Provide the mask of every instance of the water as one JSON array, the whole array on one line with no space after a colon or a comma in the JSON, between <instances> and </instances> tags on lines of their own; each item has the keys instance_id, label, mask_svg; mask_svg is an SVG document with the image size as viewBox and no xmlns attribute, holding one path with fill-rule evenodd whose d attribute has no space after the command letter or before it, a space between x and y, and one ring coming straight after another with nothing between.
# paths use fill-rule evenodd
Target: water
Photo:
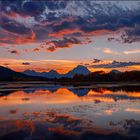
<instances>
[{"instance_id":1,"label":"water","mask_svg":"<svg viewBox=\"0 0 140 140\"><path fill-rule=\"evenodd\" d=\"M12 83L4 83L0 83L0 140L21 140L46 140L50 139L57 140L72 140L76 139L81 140L86 140L84 139L93 140L91 139L98 140L100 139L105 140L118 140L131 139L140 140L140 84L97 84L81 86L77 86L67 85L68 86L55 85L51 83L36 82L20 83L16 82Z\"/></svg>"}]
</instances>

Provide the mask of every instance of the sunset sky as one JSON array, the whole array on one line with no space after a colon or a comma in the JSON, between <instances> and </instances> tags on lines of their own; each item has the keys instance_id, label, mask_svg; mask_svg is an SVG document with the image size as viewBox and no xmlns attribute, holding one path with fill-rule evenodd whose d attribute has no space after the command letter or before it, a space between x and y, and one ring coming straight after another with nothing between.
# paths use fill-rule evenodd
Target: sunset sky
<instances>
[{"instance_id":1,"label":"sunset sky","mask_svg":"<svg viewBox=\"0 0 140 140\"><path fill-rule=\"evenodd\" d=\"M52 0L11 0L0 0L0 65L5 66L17 71L23 71L27 69L32 69L38 71L48 71L52 69L56 70L60 73L65 73L78 65L84 65L92 71L101 70L109 71L112 69L117 69L122 71L129 70L140 70L140 1L103 1L84 0L80 1L76 0L58 0L60 1Z\"/></svg>"}]
</instances>

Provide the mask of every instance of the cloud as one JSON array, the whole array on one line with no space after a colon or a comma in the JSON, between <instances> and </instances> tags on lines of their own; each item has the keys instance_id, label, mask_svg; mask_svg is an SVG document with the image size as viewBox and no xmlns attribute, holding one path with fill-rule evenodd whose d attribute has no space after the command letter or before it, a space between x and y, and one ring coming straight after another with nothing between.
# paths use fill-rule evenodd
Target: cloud
<instances>
[{"instance_id":1,"label":"cloud","mask_svg":"<svg viewBox=\"0 0 140 140\"><path fill-rule=\"evenodd\" d=\"M118 52L113 51L109 48L104 48L103 51L104 53L109 54L118 54Z\"/></svg>"},{"instance_id":2,"label":"cloud","mask_svg":"<svg viewBox=\"0 0 140 140\"><path fill-rule=\"evenodd\" d=\"M125 51L122 53L127 54L133 54L140 53L140 50L128 50L130 51Z\"/></svg>"},{"instance_id":3,"label":"cloud","mask_svg":"<svg viewBox=\"0 0 140 140\"><path fill-rule=\"evenodd\" d=\"M3 18L2 16L0 22L1 28L2 28L7 31L18 34L24 34L22 35L26 34L30 34L31 33L31 29L24 26L24 25L17 22L15 20L9 19L8 18L3 16Z\"/></svg>"},{"instance_id":4,"label":"cloud","mask_svg":"<svg viewBox=\"0 0 140 140\"><path fill-rule=\"evenodd\" d=\"M118 38L113 37L109 37L108 40L109 42L114 41L121 42L122 40Z\"/></svg>"},{"instance_id":5,"label":"cloud","mask_svg":"<svg viewBox=\"0 0 140 140\"><path fill-rule=\"evenodd\" d=\"M2 64L6 66L11 65L7 63L6 63Z\"/></svg>"},{"instance_id":6,"label":"cloud","mask_svg":"<svg viewBox=\"0 0 140 140\"><path fill-rule=\"evenodd\" d=\"M45 9L45 7L44 2L30 1L23 1L25 0L17 1L12 1L12 4L10 0L1 0L1 5L0 3L1 9L1 11L7 14L7 15L11 15L11 13L18 14L24 17L27 16L37 16L41 14Z\"/></svg>"},{"instance_id":7,"label":"cloud","mask_svg":"<svg viewBox=\"0 0 140 140\"><path fill-rule=\"evenodd\" d=\"M51 51L52 52L59 48L68 48L72 47L73 44L83 44L83 42L82 42L77 38L71 37L67 38L69 37L66 38L66 36L64 39L60 40L54 40L47 42L46 43L47 51Z\"/></svg>"},{"instance_id":8,"label":"cloud","mask_svg":"<svg viewBox=\"0 0 140 140\"><path fill-rule=\"evenodd\" d=\"M113 54L113 51L109 48L105 48L103 51L104 53L109 54Z\"/></svg>"},{"instance_id":9,"label":"cloud","mask_svg":"<svg viewBox=\"0 0 140 140\"><path fill-rule=\"evenodd\" d=\"M19 54L19 51L17 50L10 50L8 51L12 54Z\"/></svg>"},{"instance_id":10,"label":"cloud","mask_svg":"<svg viewBox=\"0 0 140 140\"><path fill-rule=\"evenodd\" d=\"M30 1L28 2L24 2L24 3L22 7L24 9L22 9L25 14L32 16L40 15L45 9L45 4L44 6L43 2L34 1Z\"/></svg>"},{"instance_id":11,"label":"cloud","mask_svg":"<svg viewBox=\"0 0 140 140\"><path fill-rule=\"evenodd\" d=\"M128 43L139 42L140 40L140 25L136 25L134 26L136 27L126 30L127 31L123 34L122 34L121 38L124 43ZM140 17L140 16L138 17L139 19ZM138 23L140 24L140 22Z\"/></svg>"},{"instance_id":12,"label":"cloud","mask_svg":"<svg viewBox=\"0 0 140 140\"><path fill-rule=\"evenodd\" d=\"M18 113L18 109L14 109L16 110L10 110L9 113L12 114L17 114Z\"/></svg>"},{"instance_id":13,"label":"cloud","mask_svg":"<svg viewBox=\"0 0 140 140\"><path fill-rule=\"evenodd\" d=\"M38 48L34 48L33 51L35 52L39 52L41 50Z\"/></svg>"},{"instance_id":14,"label":"cloud","mask_svg":"<svg viewBox=\"0 0 140 140\"><path fill-rule=\"evenodd\" d=\"M23 62L22 65L30 65L32 63L27 62Z\"/></svg>"},{"instance_id":15,"label":"cloud","mask_svg":"<svg viewBox=\"0 0 140 140\"><path fill-rule=\"evenodd\" d=\"M68 48L72 46L72 44L82 44L80 43L73 43L73 41L66 41L66 38L71 38L71 37L75 38L79 37L84 38L88 37L97 36L101 34L113 33L120 30L124 33L119 37L123 43L131 43L140 41L140 30L139 26L140 22L140 7L139 3L135 1L126 3L125 1L121 1L117 2L113 1L109 1L101 2L88 0L84 1L80 1L74 0L72 1L68 0L54 1L56 0L49 1L51 0L43 0L39 2L31 0L30 1L20 0L21 1L0 0L0 7L1 11L0 16L1 16L0 25L1 26L0 31L0 46L9 45L14 45L12 44L18 45L30 43L36 43L49 42L46 44L51 46L47 50L52 52L58 48ZM111 51L106 49L105 52L108 53L112 53ZM52 42L49 41L52 40Z\"/></svg>"},{"instance_id":16,"label":"cloud","mask_svg":"<svg viewBox=\"0 0 140 140\"><path fill-rule=\"evenodd\" d=\"M131 50L124 51L122 52L114 51L109 48L97 48L102 51L106 54L114 55L121 54L125 54L126 55L131 54L135 54L140 53L140 50L139 49Z\"/></svg>"},{"instance_id":17,"label":"cloud","mask_svg":"<svg viewBox=\"0 0 140 140\"><path fill-rule=\"evenodd\" d=\"M46 5L48 8L48 9L52 10L56 10L60 9L58 10L66 8L67 4L69 0L65 1L67 0L55 1L56 0L49 1L51 0L47 1L49 0L45 1Z\"/></svg>"},{"instance_id":18,"label":"cloud","mask_svg":"<svg viewBox=\"0 0 140 140\"><path fill-rule=\"evenodd\" d=\"M78 32L80 36L82 32L80 30L76 29L71 30L69 29L63 29L57 32L51 33L50 32L49 36L54 37L62 37L72 34L74 37Z\"/></svg>"},{"instance_id":19,"label":"cloud","mask_svg":"<svg viewBox=\"0 0 140 140\"><path fill-rule=\"evenodd\" d=\"M12 45L20 45L30 43L34 43L36 36L34 32L32 31L31 30L30 34L25 34L27 35L12 33L7 31L0 28L0 42L1 46Z\"/></svg>"},{"instance_id":20,"label":"cloud","mask_svg":"<svg viewBox=\"0 0 140 140\"><path fill-rule=\"evenodd\" d=\"M99 59L93 59L92 63L98 63L103 61Z\"/></svg>"},{"instance_id":21,"label":"cloud","mask_svg":"<svg viewBox=\"0 0 140 140\"><path fill-rule=\"evenodd\" d=\"M115 68L126 67L136 65L140 65L140 62L120 62L115 60L110 63L102 64L93 65L90 65L90 67L97 68Z\"/></svg>"}]
</instances>

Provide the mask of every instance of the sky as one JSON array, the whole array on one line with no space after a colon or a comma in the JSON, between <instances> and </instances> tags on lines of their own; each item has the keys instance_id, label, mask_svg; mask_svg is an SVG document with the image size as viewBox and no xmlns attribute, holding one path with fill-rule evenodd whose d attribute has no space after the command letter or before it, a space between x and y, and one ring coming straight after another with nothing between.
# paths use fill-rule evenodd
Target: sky
<instances>
[{"instance_id":1,"label":"sky","mask_svg":"<svg viewBox=\"0 0 140 140\"><path fill-rule=\"evenodd\" d=\"M27 69L30 69L38 71L48 71L53 69L61 73L65 73L78 65L84 65L92 71L100 70L109 71L113 69L117 69L122 71L131 70L140 70L140 1L135 0L131 1L122 1L108 0L110 1L101 0L62 0L0 0L0 65L8 67L16 71L23 71Z\"/></svg>"}]
</instances>

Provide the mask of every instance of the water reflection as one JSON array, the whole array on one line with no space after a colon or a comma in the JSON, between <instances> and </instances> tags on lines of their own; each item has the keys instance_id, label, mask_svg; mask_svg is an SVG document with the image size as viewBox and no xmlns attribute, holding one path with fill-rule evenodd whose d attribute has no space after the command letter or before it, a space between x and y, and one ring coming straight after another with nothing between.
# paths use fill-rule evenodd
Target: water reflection
<instances>
[{"instance_id":1,"label":"water reflection","mask_svg":"<svg viewBox=\"0 0 140 140\"><path fill-rule=\"evenodd\" d=\"M26 139L38 139L63 139L92 139L94 136L94 139L105 139L109 140L114 139L138 139L140 130L140 85L138 84L131 85L115 84L110 84L98 85L100 84L85 86L64 86L47 83L7 83L3 84L0 84L0 139L4 139L7 140L12 138L17 140Z\"/></svg>"}]
</instances>

